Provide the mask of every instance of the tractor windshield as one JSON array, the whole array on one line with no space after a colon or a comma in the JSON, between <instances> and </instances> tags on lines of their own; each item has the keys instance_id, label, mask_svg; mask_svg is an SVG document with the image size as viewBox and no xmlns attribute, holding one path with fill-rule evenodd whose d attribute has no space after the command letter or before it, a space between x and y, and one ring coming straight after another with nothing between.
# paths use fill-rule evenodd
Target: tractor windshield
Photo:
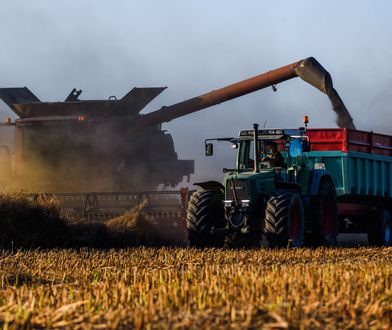
<instances>
[{"instance_id":1,"label":"tractor windshield","mask_svg":"<svg viewBox=\"0 0 392 330\"><path fill-rule=\"evenodd\" d=\"M267 168L280 167L284 167L285 163L285 158L280 152L282 143L277 143L271 140L259 140L258 143L259 143L258 147L260 160L260 169ZM254 140L243 140L240 144L237 163L238 169L253 169L254 165Z\"/></svg>"}]
</instances>

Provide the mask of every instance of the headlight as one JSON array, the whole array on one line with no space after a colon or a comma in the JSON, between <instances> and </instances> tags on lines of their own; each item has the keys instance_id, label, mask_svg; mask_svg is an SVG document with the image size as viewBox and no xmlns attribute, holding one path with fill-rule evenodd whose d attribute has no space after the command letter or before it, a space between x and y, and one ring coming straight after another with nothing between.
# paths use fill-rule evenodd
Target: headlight
<instances>
[{"instance_id":1,"label":"headlight","mask_svg":"<svg viewBox=\"0 0 392 330\"><path fill-rule=\"evenodd\" d=\"M233 205L233 201L231 200L224 200L224 206L227 207L231 207Z\"/></svg>"},{"instance_id":2,"label":"headlight","mask_svg":"<svg viewBox=\"0 0 392 330\"><path fill-rule=\"evenodd\" d=\"M234 206L234 201L232 200L224 200L224 205L225 207L229 207ZM241 206L244 207L249 207L250 201L250 200L246 199L248 200L241 200L240 203L241 201Z\"/></svg>"},{"instance_id":3,"label":"headlight","mask_svg":"<svg viewBox=\"0 0 392 330\"><path fill-rule=\"evenodd\" d=\"M242 207L249 207L250 201L251 200L241 200Z\"/></svg>"}]
</instances>

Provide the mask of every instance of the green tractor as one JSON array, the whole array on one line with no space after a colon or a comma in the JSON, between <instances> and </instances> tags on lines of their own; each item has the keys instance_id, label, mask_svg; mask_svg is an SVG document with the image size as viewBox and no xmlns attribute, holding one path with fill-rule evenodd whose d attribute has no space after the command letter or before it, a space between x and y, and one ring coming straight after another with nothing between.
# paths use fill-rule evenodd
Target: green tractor
<instances>
[{"instance_id":1,"label":"green tractor","mask_svg":"<svg viewBox=\"0 0 392 330\"><path fill-rule=\"evenodd\" d=\"M335 245L338 232L338 208L337 197L332 177L322 164L310 166L307 155L310 150L310 142L306 132L306 120L305 127L297 129L259 129L257 124L250 130L241 130L238 138L227 138L209 139L205 141L206 155L210 157L213 153L213 140L230 142L237 151L236 167L232 169L224 169L223 185L218 182L210 181L196 184L200 189L193 193L188 204L187 217L187 225L190 247L249 247L260 246L264 234L269 247L299 247L305 244L320 245Z\"/></svg>"}]
</instances>

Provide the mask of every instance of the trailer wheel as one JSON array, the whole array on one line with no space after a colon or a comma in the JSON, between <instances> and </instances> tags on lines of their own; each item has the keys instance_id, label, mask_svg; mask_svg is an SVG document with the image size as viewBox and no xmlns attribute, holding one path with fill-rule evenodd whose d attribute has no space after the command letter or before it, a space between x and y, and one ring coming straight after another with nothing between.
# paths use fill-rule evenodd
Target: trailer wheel
<instances>
[{"instance_id":1,"label":"trailer wheel","mask_svg":"<svg viewBox=\"0 0 392 330\"><path fill-rule=\"evenodd\" d=\"M200 248L209 247L222 247L224 242L224 235L212 235L211 232L212 227L223 228L226 223L224 213L223 201L220 193L213 190L198 190L192 195L188 204L186 223L187 223L188 237L191 247L196 247Z\"/></svg>"},{"instance_id":2,"label":"trailer wheel","mask_svg":"<svg viewBox=\"0 0 392 330\"><path fill-rule=\"evenodd\" d=\"M392 224L391 217L388 211L382 208L376 215L374 222L369 222L367 235L368 239L369 245L374 246L392 246Z\"/></svg>"},{"instance_id":3,"label":"trailer wheel","mask_svg":"<svg viewBox=\"0 0 392 330\"><path fill-rule=\"evenodd\" d=\"M299 194L292 191L284 190L278 190L275 195L271 196L267 203L265 218L265 232L269 247L286 247L290 246L295 247L299 247L303 245L304 231L304 212L302 200Z\"/></svg>"},{"instance_id":4,"label":"trailer wheel","mask_svg":"<svg viewBox=\"0 0 392 330\"><path fill-rule=\"evenodd\" d=\"M322 178L320 184L317 196L311 200L311 226L312 232L310 236L310 244L317 246L323 245L326 246L331 246L336 245L336 243L338 232L338 207L336 193L334 186L331 180L327 178Z\"/></svg>"}]
</instances>

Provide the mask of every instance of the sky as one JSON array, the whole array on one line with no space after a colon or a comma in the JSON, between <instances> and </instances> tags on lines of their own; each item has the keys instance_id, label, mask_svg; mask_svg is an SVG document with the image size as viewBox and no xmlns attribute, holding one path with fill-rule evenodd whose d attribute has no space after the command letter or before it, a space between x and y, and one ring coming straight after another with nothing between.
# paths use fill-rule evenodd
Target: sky
<instances>
[{"instance_id":1,"label":"sky","mask_svg":"<svg viewBox=\"0 0 392 330\"><path fill-rule=\"evenodd\" d=\"M369 130L391 134L392 74L392 4L389 0L369 1L309 1L283 1L245 0L241 1L171 0L160 1L102 0L58 0L12 1L0 0L0 87L28 86L42 101L63 100L74 87L84 90L81 99L105 99L112 95L122 98L132 87L169 86L166 90L143 111L145 113L302 59L313 55L331 74L335 86L350 112L358 129ZM241 128L250 128L254 122L267 127L301 127L303 115L310 115L310 127L336 127L334 114L326 96L298 78L279 84L276 94L269 88L175 120L162 126L173 136L179 159L196 159L195 174L190 181L222 179L222 167L233 167L234 154L229 145L219 145L213 158L204 157L204 138L236 136ZM0 103L0 118L9 116L10 112L4 104Z\"/></svg>"}]
</instances>

